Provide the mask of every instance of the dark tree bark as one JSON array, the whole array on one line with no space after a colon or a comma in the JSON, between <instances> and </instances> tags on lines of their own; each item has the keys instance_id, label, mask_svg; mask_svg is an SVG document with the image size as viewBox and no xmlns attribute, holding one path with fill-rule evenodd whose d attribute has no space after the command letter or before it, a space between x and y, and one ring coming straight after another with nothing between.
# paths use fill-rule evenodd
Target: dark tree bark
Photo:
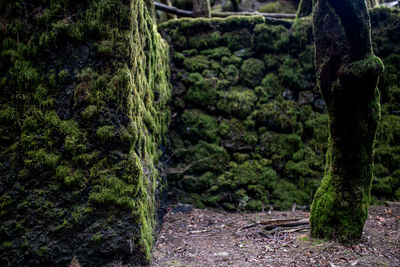
<instances>
[{"instance_id":1,"label":"dark tree bark","mask_svg":"<svg viewBox=\"0 0 400 267\"><path fill-rule=\"evenodd\" d=\"M238 12L240 11L239 4L239 0L231 0L232 6L232 8L234 12Z\"/></svg>"},{"instance_id":2,"label":"dark tree bark","mask_svg":"<svg viewBox=\"0 0 400 267\"><path fill-rule=\"evenodd\" d=\"M316 67L318 83L320 90L327 105L330 133L325 174L321 185L315 194L310 216L311 232L312 237L335 239L343 243L350 243L358 240L361 236L364 224L367 218L373 169L373 147L377 125L380 115L379 92L377 88L378 79L383 70L383 64L380 59L374 56L372 50L369 16L365 0L318 0L314 9L313 21L316 53Z\"/></svg>"},{"instance_id":3,"label":"dark tree bark","mask_svg":"<svg viewBox=\"0 0 400 267\"><path fill-rule=\"evenodd\" d=\"M196 17L205 17L210 18L211 16L211 11L210 0L193 0L193 16Z\"/></svg>"},{"instance_id":4,"label":"dark tree bark","mask_svg":"<svg viewBox=\"0 0 400 267\"><path fill-rule=\"evenodd\" d=\"M296 16L297 18L309 16L312 12L313 7L315 2L314 0L300 0L298 7L298 8Z\"/></svg>"}]
</instances>

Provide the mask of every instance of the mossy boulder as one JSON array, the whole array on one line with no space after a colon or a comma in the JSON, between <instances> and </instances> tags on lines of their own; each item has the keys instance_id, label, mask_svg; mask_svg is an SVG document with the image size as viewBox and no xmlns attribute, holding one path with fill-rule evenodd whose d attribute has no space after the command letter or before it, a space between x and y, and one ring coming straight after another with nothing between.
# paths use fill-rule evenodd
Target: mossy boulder
<instances>
[{"instance_id":1,"label":"mossy boulder","mask_svg":"<svg viewBox=\"0 0 400 267\"><path fill-rule=\"evenodd\" d=\"M296 130L298 117L301 112L297 103L293 101L287 100L280 100L274 99L268 103L264 104L258 109L254 111L251 115L252 119L256 122L256 125L261 126L266 126L270 130L287 133L293 132Z\"/></svg>"},{"instance_id":2,"label":"mossy boulder","mask_svg":"<svg viewBox=\"0 0 400 267\"><path fill-rule=\"evenodd\" d=\"M273 26L275 25L257 24L254 29L254 33L252 37L252 47L255 51L262 52L278 53L287 51L289 47L289 30L281 25Z\"/></svg>"},{"instance_id":3,"label":"mossy boulder","mask_svg":"<svg viewBox=\"0 0 400 267\"><path fill-rule=\"evenodd\" d=\"M241 67L241 79L244 83L246 85L250 87L254 87L260 84L261 80L263 77L265 73L265 68L264 64L261 60L253 58L251 58L244 61Z\"/></svg>"},{"instance_id":4,"label":"mossy boulder","mask_svg":"<svg viewBox=\"0 0 400 267\"><path fill-rule=\"evenodd\" d=\"M218 78L203 78L202 74L196 73L191 73L188 78L188 82L189 88L186 95L186 99L195 106L210 108L215 107L218 93L217 89L218 83Z\"/></svg>"},{"instance_id":5,"label":"mossy boulder","mask_svg":"<svg viewBox=\"0 0 400 267\"><path fill-rule=\"evenodd\" d=\"M223 35L224 42L225 42L227 47L232 51L236 51L245 48L249 46L249 40L250 40L252 36L251 32L247 29L243 28L238 30L227 32L226 31Z\"/></svg>"},{"instance_id":6,"label":"mossy boulder","mask_svg":"<svg viewBox=\"0 0 400 267\"><path fill-rule=\"evenodd\" d=\"M208 32L196 33L188 38L188 43L191 48L201 49L205 49L209 48L218 47L222 39L221 33L218 31L211 31L213 32Z\"/></svg>"},{"instance_id":7,"label":"mossy boulder","mask_svg":"<svg viewBox=\"0 0 400 267\"><path fill-rule=\"evenodd\" d=\"M248 89L241 87L232 87L227 91L219 91L219 99L217 105L217 109L227 114L234 114L238 117L243 119L250 114L257 100L257 96L255 94L253 90Z\"/></svg>"},{"instance_id":8,"label":"mossy boulder","mask_svg":"<svg viewBox=\"0 0 400 267\"><path fill-rule=\"evenodd\" d=\"M183 135L187 137L188 139L197 140L199 139L207 141L214 142L217 140L218 125L217 120L213 117L206 114L200 110L185 110L182 115L181 119L182 119L181 131Z\"/></svg>"},{"instance_id":9,"label":"mossy boulder","mask_svg":"<svg viewBox=\"0 0 400 267\"><path fill-rule=\"evenodd\" d=\"M203 173L207 171L214 171L219 172L227 167L230 159L230 155L223 147L216 144L210 143L200 140L197 144L192 147L190 147L184 157L188 165L193 165L191 171L195 172L199 172Z\"/></svg>"},{"instance_id":10,"label":"mossy boulder","mask_svg":"<svg viewBox=\"0 0 400 267\"><path fill-rule=\"evenodd\" d=\"M222 141L224 145L228 150L239 151L253 151L254 146L257 142L258 137L256 133L252 131L250 131L244 126L243 122L237 119L233 118L229 120L221 120L218 131L224 141Z\"/></svg>"}]
</instances>

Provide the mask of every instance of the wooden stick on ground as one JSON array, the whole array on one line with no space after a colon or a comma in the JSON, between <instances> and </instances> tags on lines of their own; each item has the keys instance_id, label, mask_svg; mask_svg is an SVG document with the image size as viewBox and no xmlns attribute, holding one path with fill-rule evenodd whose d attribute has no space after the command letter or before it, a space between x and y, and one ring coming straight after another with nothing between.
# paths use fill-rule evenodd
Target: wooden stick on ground
<instances>
[{"instance_id":1,"label":"wooden stick on ground","mask_svg":"<svg viewBox=\"0 0 400 267\"><path fill-rule=\"evenodd\" d=\"M386 206L400 206L400 202L397 202L387 201L385 202Z\"/></svg>"},{"instance_id":2,"label":"wooden stick on ground","mask_svg":"<svg viewBox=\"0 0 400 267\"><path fill-rule=\"evenodd\" d=\"M281 220L277 220L263 221L259 223L263 225L264 225L266 230L270 230L275 228L278 227L291 227L296 226L305 225L309 224L309 218L304 218L306 219L295 219Z\"/></svg>"},{"instance_id":3,"label":"wooden stick on ground","mask_svg":"<svg viewBox=\"0 0 400 267\"><path fill-rule=\"evenodd\" d=\"M264 225L266 230L270 230L279 227L293 227L307 225L309 224L309 218L305 218L303 219L292 219L276 220L260 221L243 226L238 229L237 232L239 232L245 229L253 227L259 225Z\"/></svg>"}]
</instances>

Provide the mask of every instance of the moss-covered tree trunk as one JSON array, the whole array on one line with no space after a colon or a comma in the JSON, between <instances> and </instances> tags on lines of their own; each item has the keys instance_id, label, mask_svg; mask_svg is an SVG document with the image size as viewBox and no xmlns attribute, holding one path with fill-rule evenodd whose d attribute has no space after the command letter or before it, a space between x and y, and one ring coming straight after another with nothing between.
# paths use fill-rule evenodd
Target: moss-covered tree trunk
<instances>
[{"instance_id":1,"label":"moss-covered tree trunk","mask_svg":"<svg viewBox=\"0 0 400 267\"><path fill-rule=\"evenodd\" d=\"M330 134L325 173L322 183L315 195L311 210L311 236L316 237L333 239L346 243L355 241L360 238L368 212L373 165L373 145L377 126L380 115L379 92L377 88L378 79L383 70L383 64L380 59L374 56L372 51L369 16L365 0L318 0L315 7L313 20L316 52L316 66L318 83L328 109Z\"/></svg>"},{"instance_id":2,"label":"moss-covered tree trunk","mask_svg":"<svg viewBox=\"0 0 400 267\"><path fill-rule=\"evenodd\" d=\"M193 0L193 16L196 17L205 17L210 18L211 16L211 11L210 0Z\"/></svg>"}]
</instances>

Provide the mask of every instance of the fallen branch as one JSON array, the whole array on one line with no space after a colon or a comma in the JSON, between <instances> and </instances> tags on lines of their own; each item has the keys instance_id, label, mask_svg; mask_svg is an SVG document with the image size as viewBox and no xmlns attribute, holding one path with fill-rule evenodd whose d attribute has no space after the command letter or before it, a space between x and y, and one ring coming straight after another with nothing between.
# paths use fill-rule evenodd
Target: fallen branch
<instances>
[{"instance_id":1,"label":"fallen branch","mask_svg":"<svg viewBox=\"0 0 400 267\"><path fill-rule=\"evenodd\" d=\"M298 226L290 228L289 229L285 229L282 231L280 232L286 233L290 233L297 232L309 229L310 227L307 225L302 225L304 226L296 227Z\"/></svg>"},{"instance_id":2,"label":"fallen branch","mask_svg":"<svg viewBox=\"0 0 400 267\"><path fill-rule=\"evenodd\" d=\"M157 10L159 10L176 15L188 17L193 17L193 12L191 11L184 10L169 6L158 2L154 2L154 5Z\"/></svg>"},{"instance_id":3,"label":"fallen branch","mask_svg":"<svg viewBox=\"0 0 400 267\"><path fill-rule=\"evenodd\" d=\"M263 16L267 18L273 18L290 19L294 19L296 16L296 14L292 14L274 13L268 13L248 12L212 12L212 17L226 17L235 15L236 16L251 16L258 15Z\"/></svg>"},{"instance_id":4,"label":"fallen branch","mask_svg":"<svg viewBox=\"0 0 400 267\"><path fill-rule=\"evenodd\" d=\"M263 221L259 223L262 225L264 225L266 230L270 230L275 228L278 227L291 227L296 226L305 225L309 224L309 218L304 218L306 219L293 219L281 220L277 220Z\"/></svg>"},{"instance_id":5,"label":"fallen branch","mask_svg":"<svg viewBox=\"0 0 400 267\"><path fill-rule=\"evenodd\" d=\"M246 12L212 12L211 15L213 17L218 17L222 18L235 15L236 16L250 16L259 15L268 18L294 19L296 16L296 14L271 13ZM192 17L194 16L192 11L190 11L179 9L175 7L170 6L158 2L154 2L154 5L157 10L159 10L176 15L186 17Z\"/></svg>"},{"instance_id":6,"label":"fallen branch","mask_svg":"<svg viewBox=\"0 0 400 267\"><path fill-rule=\"evenodd\" d=\"M386 206L400 206L400 202L385 201Z\"/></svg>"}]
</instances>

